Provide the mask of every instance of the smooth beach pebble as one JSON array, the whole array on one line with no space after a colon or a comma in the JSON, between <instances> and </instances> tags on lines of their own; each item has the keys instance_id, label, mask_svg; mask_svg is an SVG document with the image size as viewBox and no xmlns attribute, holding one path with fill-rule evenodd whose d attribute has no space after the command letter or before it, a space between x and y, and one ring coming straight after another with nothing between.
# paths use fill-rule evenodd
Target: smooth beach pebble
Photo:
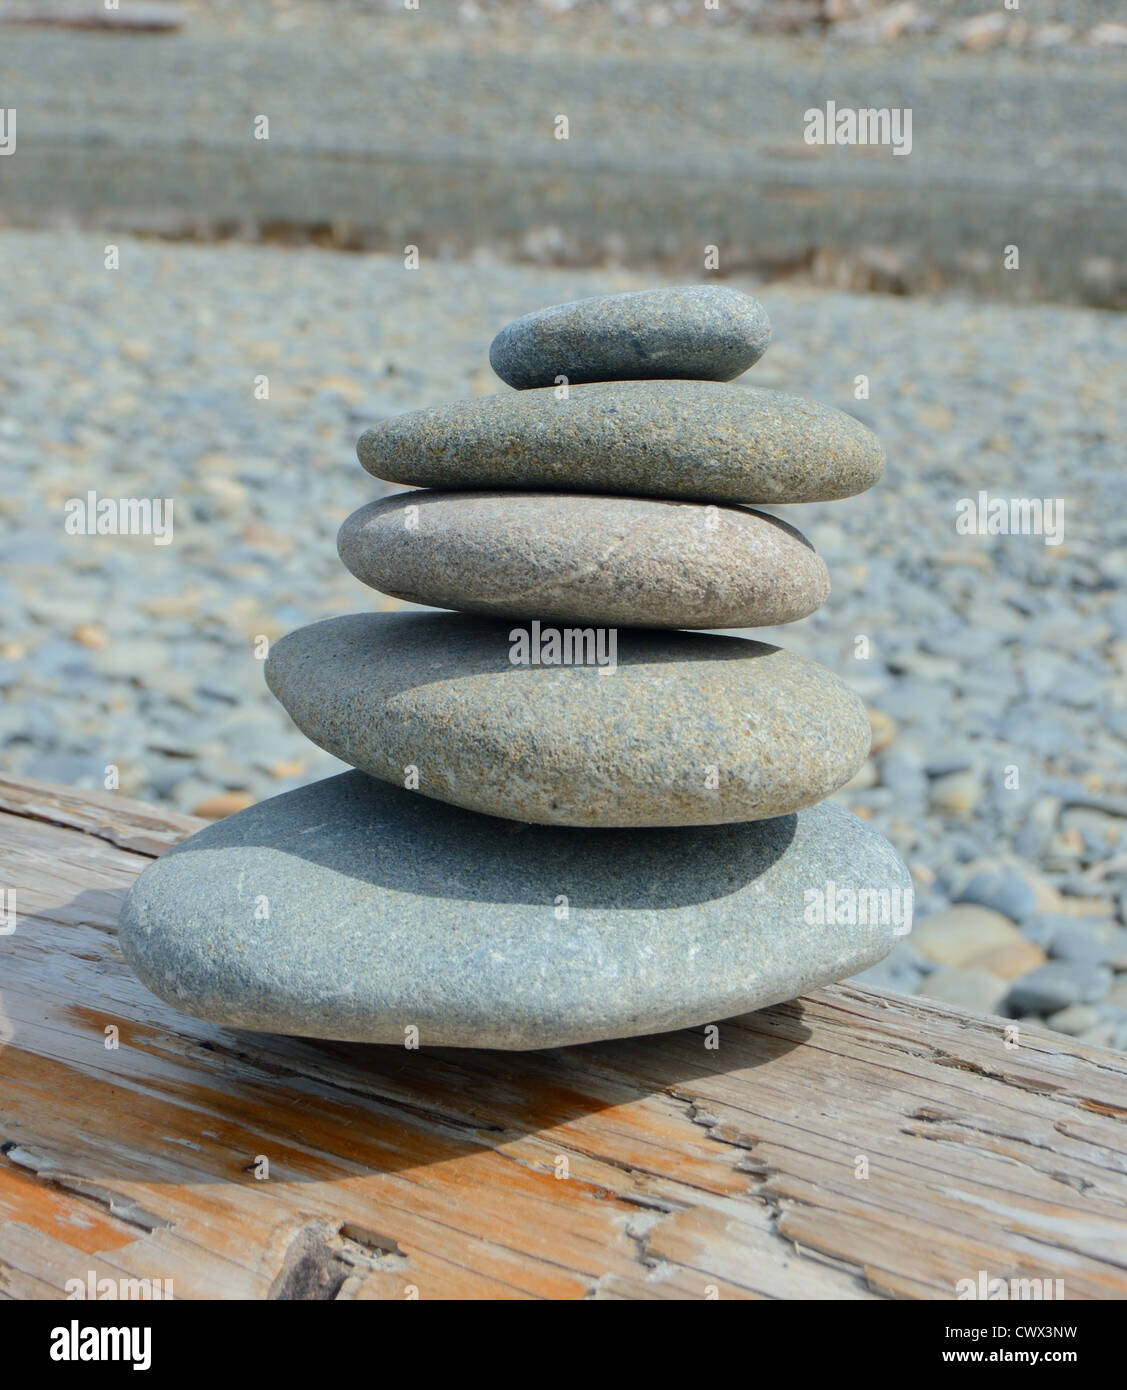
<instances>
[{"instance_id":1,"label":"smooth beach pebble","mask_svg":"<svg viewBox=\"0 0 1127 1390\"><path fill-rule=\"evenodd\" d=\"M270 799L207 828L168 851L143 872L128 893L118 929L122 952L147 987L183 1012L234 1028L397 1045L416 1027L420 1045L535 1049L700 1025L763 1007L872 966L895 945L895 926L870 924L812 925L808 894L833 889L902 898L911 880L892 847L861 820L833 803L753 824L644 831L546 829L471 814L349 772Z\"/></svg>"},{"instance_id":2,"label":"smooth beach pebble","mask_svg":"<svg viewBox=\"0 0 1127 1390\"><path fill-rule=\"evenodd\" d=\"M299 629L274 643L265 670L267 683L300 730L317 745L362 771L467 809L538 824L611 827L713 824L777 816L811 805L849 781L868 753L870 730L863 703L829 670L783 649L737 637L637 629L546 629L457 615L398 612L348 615ZM589 656L597 660L601 632L604 658L613 654L618 665L514 665L511 656L552 655L551 637L590 632Z\"/></svg>"},{"instance_id":3,"label":"smooth beach pebble","mask_svg":"<svg viewBox=\"0 0 1127 1390\"><path fill-rule=\"evenodd\" d=\"M639 380L574 386L563 399L554 388L483 396L395 416L362 434L356 449L368 472L386 481L435 488L533 488L764 504L834 500L865 491L881 477L884 455L878 439L852 416L818 403L778 392L716 382Z\"/></svg>"},{"instance_id":4,"label":"smooth beach pebble","mask_svg":"<svg viewBox=\"0 0 1127 1390\"><path fill-rule=\"evenodd\" d=\"M421 491L402 494L369 504L346 518L337 540L341 560L358 579L387 594L421 604L488 615L672 628L748 627L782 624L807 616L823 603L830 589L824 563L800 533L781 520L739 507L596 495L504 492L473 493Z\"/></svg>"},{"instance_id":5,"label":"smooth beach pebble","mask_svg":"<svg viewBox=\"0 0 1127 1390\"><path fill-rule=\"evenodd\" d=\"M490 345L490 362L497 375L510 386L522 389L557 385L561 376L572 384L635 379L685 378L729 381L760 359L769 344L771 333L768 317L757 299L725 286L689 286L594 297L548 307L521 317L501 330Z\"/></svg>"}]
</instances>

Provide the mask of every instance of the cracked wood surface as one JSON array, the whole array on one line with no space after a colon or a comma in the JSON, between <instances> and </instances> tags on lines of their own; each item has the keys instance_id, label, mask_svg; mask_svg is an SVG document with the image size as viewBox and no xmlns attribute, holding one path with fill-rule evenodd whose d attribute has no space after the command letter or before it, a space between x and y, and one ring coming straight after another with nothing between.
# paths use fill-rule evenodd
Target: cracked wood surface
<instances>
[{"instance_id":1,"label":"cracked wood surface","mask_svg":"<svg viewBox=\"0 0 1127 1390\"><path fill-rule=\"evenodd\" d=\"M529 1054L377 1048L235 1032L183 1017L146 992L117 951L115 923L123 892L150 858L202 823L119 797L0 778L0 884L16 891L16 927L0 943L0 1296L57 1299L70 1278L171 1279L177 1298L754 1298L952 1298L959 1278L1061 1278L1066 1298L1127 1297L1127 1057L1025 1030L1007 1047L1004 1023L921 1000L840 985L719 1025L719 1047L708 1048L704 1030Z\"/></svg>"}]
</instances>

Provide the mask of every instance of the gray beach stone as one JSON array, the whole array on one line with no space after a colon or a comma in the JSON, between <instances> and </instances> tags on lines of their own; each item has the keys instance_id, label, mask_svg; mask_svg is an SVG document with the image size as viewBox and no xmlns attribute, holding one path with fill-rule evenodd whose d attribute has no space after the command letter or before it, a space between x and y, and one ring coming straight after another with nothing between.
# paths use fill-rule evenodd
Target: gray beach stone
<instances>
[{"instance_id":1,"label":"gray beach stone","mask_svg":"<svg viewBox=\"0 0 1127 1390\"><path fill-rule=\"evenodd\" d=\"M1007 994L1007 983L984 968L943 967L922 979L915 987L915 994L985 1014L996 1014Z\"/></svg>"},{"instance_id":2,"label":"gray beach stone","mask_svg":"<svg viewBox=\"0 0 1127 1390\"><path fill-rule=\"evenodd\" d=\"M850 779L869 751L870 728L863 704L831 671L790 652L739 637L626 629L617 632L617 667L511 664L510 625L465 616L398 612L348 615L304 627L275 642L266 665L266 682L302 732L329 753L373 775L404 786L416 768L419 792L466 808L531 823L588 826L661 826L723 823L782 815L819 801Z\"/></svg>"},{"instance_id":3,"label":"gray beach stone","mask_svg":"<svg viewBox=\"0 0 1127 1390\"><path fill-rule=\"evenodd\" d=\"M1098 1011L1094 1006L1086 1004L1074 1004L1052 1014L1047 1020L1048 1026L1054 1030L1074 1036L1082 1035L1102 1022Z\"/></svg>"},{"instance_id":4,"label":"gray beach stone","mask_svg":"<svg viewBox=\"0 0 1127 1390\"><path fill-rule=\"evenodd\" d=\"M1082 964L1105 964L1117 958L1127 947L1127 930L1110 922L1098 922L1064 918L1052 938L1050 954L1055 959Z\"/></svg>"},{"instance_id":5,"label":"gray beach stone","mask_svg":"<svg viewBox=\"0 0 1127 1390\"><path fill-rule=\"evenodd\" d=\"M1107 994L1112 982L1112 972L1103 967L1086 964L1052 962L1037 969L1012 984L1007 1003L1018 1014L1032 1013L1051 1014L1077 1003L1092 1003Z\"/></svg>"},{"instance_id":6,"label":"gray beach stone","mask_svg":"<svg viewBox=\"0 0 1127 1390\"><path fill-rule=\"evenodd\" d=\"M852 977L852 983L903 993L912 993L924 975L934 971L934 965L916 952L910 936L900 938L890 953L876 965Z\"/></svg>"},{"instance_id":7,"label":"gray beach stone","mask_svg":"<svg viewBox=\"0 0 1127 1390\"><path fill-rule=\"evenodd\" d=\"M883 450L875 436L851 416L827 406L779 392L717 382L640 380L573 386L562 400L553 388L478 397L392 417L362 434L356 450L366 470L385 481L439 488L534 488L765 504L830 500L852 496L872 486L882 476Z\"/></svg>"},{"instance_id":8,"label":"gray beach stone","mask_svg":"<svg viewBox=\"0 0 1127 1390\"><path fill-rule=\"evenodd\" d=\"M1019 923L1036 910L1037 895L1033 886L1025 876L1011 868L1002 868L998 870L975 873L956 896L955 901L976 904L993 909Z\"/></svg>"},{"instance_id":9,"label":"gray beach stone","mask_svg":"<svg viewBox=\"0 0 1127 1390\"><path fill-rule=\"evenodd\" d=\"M573 384L630 379L684 378L729 381L760 359L769 344L771 333L768 317L757 299L726 286L688 286L601 296L556 305L522 316L501 330L490 345L490 362L498 377L517 389L553 386L561 375Z\"/></svg>"},{"instance_id":10,"label":"gray beach stone","mask_svg":"<svg viewBox=\"0 0 1127 1390\"><path fill-rule=\"evenodd\" d=\"M917 921L913 935L913 947L925 958L942 966L959 968L978 963L977 958L986 952L1000 952L1013 946L1021 935L1011 921L994 910L971 904L959 903Z\"/></svg>"},{"instance_id":11,"label":"gray beach stone","mask_svg":"<svg viewBox=\"0 0 1127 1390\"><path fill-rule=\"evenodd\" d=\"M751 627L788 623L814 612L829 594L829 578L824 562L797 530L777 518L742 508L590 494L423 492L400 494L364 506L343 522L337 548L347 569L369 586L411 602L492 616L675 628Z\"/></svg>"},{"instance_id":12,"label":"gray beach stone","mask_svg":"<svg viewBox=\"0 0 1127 1390\"><path fill-rule=\"evenodd\" d=\"M872 966L896 944L892 926L809 924L806 890L907 891L911 880L892 847L860 819L829 802L781 819L718 827L596 831L523 826L457 810L351 772L270 799L208 827L162 856L139 877L125 900L118 931L125 958L149 988L185 1013L237 1028L402 1046L411 1026L422 1045L533 1049L695 1026L766 1006Z\"/></svg>"},{"instance_id":13,"label":"gray beach stone","mask_svg":"<svg viewBox=\"0 0 1127 1390\"><path fill-rule=\"evenodd\" d=\"M1063 917L1059 914L1039 912L1023 919L1020 929L1024 938L1046 951L1062 925L1073 926L1075 919Z\"/></svg>"}]
</instances>

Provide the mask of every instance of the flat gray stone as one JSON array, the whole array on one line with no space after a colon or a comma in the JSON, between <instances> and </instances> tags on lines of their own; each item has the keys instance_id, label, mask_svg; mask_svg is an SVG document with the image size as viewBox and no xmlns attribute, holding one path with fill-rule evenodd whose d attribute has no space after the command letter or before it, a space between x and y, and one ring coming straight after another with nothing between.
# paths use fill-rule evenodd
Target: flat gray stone
<instances>
[{"instance_id":1,"label":"flat gray stone","mask_svg":"<svg viewBox=\"0 0 1127 1390\"><path fill-rule=\"evenodd\" d=\"M775 391L714 382L641 380L572 386L563 400L553 388L483 396L395 416L363 434L358 443L358 458L369 472L386 481L436 488L536 488L760 504L833 500L858 494L875 484L883 470L883 451L875 436L850 415L817 403Z\"/></svg>"},{"instance_id":2,"label":"flat gray stone","mask_svg":"<svg viewBox=\"0 0 1127 1390\"><path fill-rule=\"evenodd\" d=\"M713 824L782 815L819 801L850 779L867 755L871 731L863 704L832 672L791 652L737 637L624 628L617 633L617 670L587 665L511 665L510 624L465 616L401 612L353 614L300 628L274 643L266 667L266 682L306 737L358 769L403 786L416 768L420 793L470 809L532 823L584 826L659 826Z\"/></svg>"},{"instance_id":3,"label":"flat gray stone","mask_svg":"<svg viewBox=\"0 0 1127 1390\"><path fill-rule=\"evenodd\" d=\"M831 803L768 822L688 829L592 831L523 826L457 810L351 772L277 796L210 826L157 859L136 881L124 904L118 932L125 957L147 987L182 1011L232 1027L402 1046L413 1027L422 1045L534 1049L700 1025L760 1008L871 966L894 945L894 927L869 924L810 925L807 892L822 893L827 880L854 894L910 889L910 878L890 845L860 819Z\"/></svg>"},{"instance_id":4,"label":"flat gray stone","mask_svg":"<svg viewBox=\"0 0 1127 1390\"><path fill-rule=\"evenodd\" d=\"M492 616L676 628L727 628L775 625L803 618L820 606L830 592L826 565L799 532L781 520L739 507L598 495L502 492L476 493L423 491L401 494L369 504L346 518L337 540L341 560L356 577L377 590L416 603Z\"/></svg>"},{"instance_id":5,"label":"flat gray stone","mask_svg":"<svg viewBox=\"0 0 1127 1390\"><path fill-rule=\"evenodd\" d=\"M490 362L499 378L519 389L554 386L561 375L573 384L630 379L684 378L729 381L751 367L766 351L771 335L769 320L761 304L749 295L725 286L689 286L594 297L552 306L526 315L505 326L490 345Z\"/></svg>"}]
</instances>

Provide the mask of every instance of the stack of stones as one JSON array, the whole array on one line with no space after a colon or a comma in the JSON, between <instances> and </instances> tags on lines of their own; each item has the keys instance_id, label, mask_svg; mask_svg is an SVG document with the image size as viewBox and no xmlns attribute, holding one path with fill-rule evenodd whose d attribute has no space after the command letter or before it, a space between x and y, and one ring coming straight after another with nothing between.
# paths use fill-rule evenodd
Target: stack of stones
<instances>
[{"instance_id":1,"label":"stack of stones","mask_svg":"<svg viewBox=\"0 0 1127 1390\"><path fill-rule=\"evenodd\" d=\"M779 625L809 615L829 594L825 564L794 526L746 506L849 497L877 481L884 461L877 440L849 415L777 392L727 384L766 350L770 327L757 301L726 288L685 288L607 297L554 307L511 323L492 343L491 363L514 391L393 417L360 438L359 459L379 479L422 487L368 504L343 523L338 550L351 573L386 595L454 612L366 612L315 623L280 640L266 664L267 683L304 734L357 770L278 796L207 828L148 868L131 891L121 920L122 949L145 983L185 1011L236 1027L369 1042L537 1048L717 1022L872 966L904 931L892 903L909 901L910 881L894 850L864 822L825 798L855 775L870 747L865 707L830 671L783 649L738 637L685 630Z\"/></svg>"}]
</instances>

